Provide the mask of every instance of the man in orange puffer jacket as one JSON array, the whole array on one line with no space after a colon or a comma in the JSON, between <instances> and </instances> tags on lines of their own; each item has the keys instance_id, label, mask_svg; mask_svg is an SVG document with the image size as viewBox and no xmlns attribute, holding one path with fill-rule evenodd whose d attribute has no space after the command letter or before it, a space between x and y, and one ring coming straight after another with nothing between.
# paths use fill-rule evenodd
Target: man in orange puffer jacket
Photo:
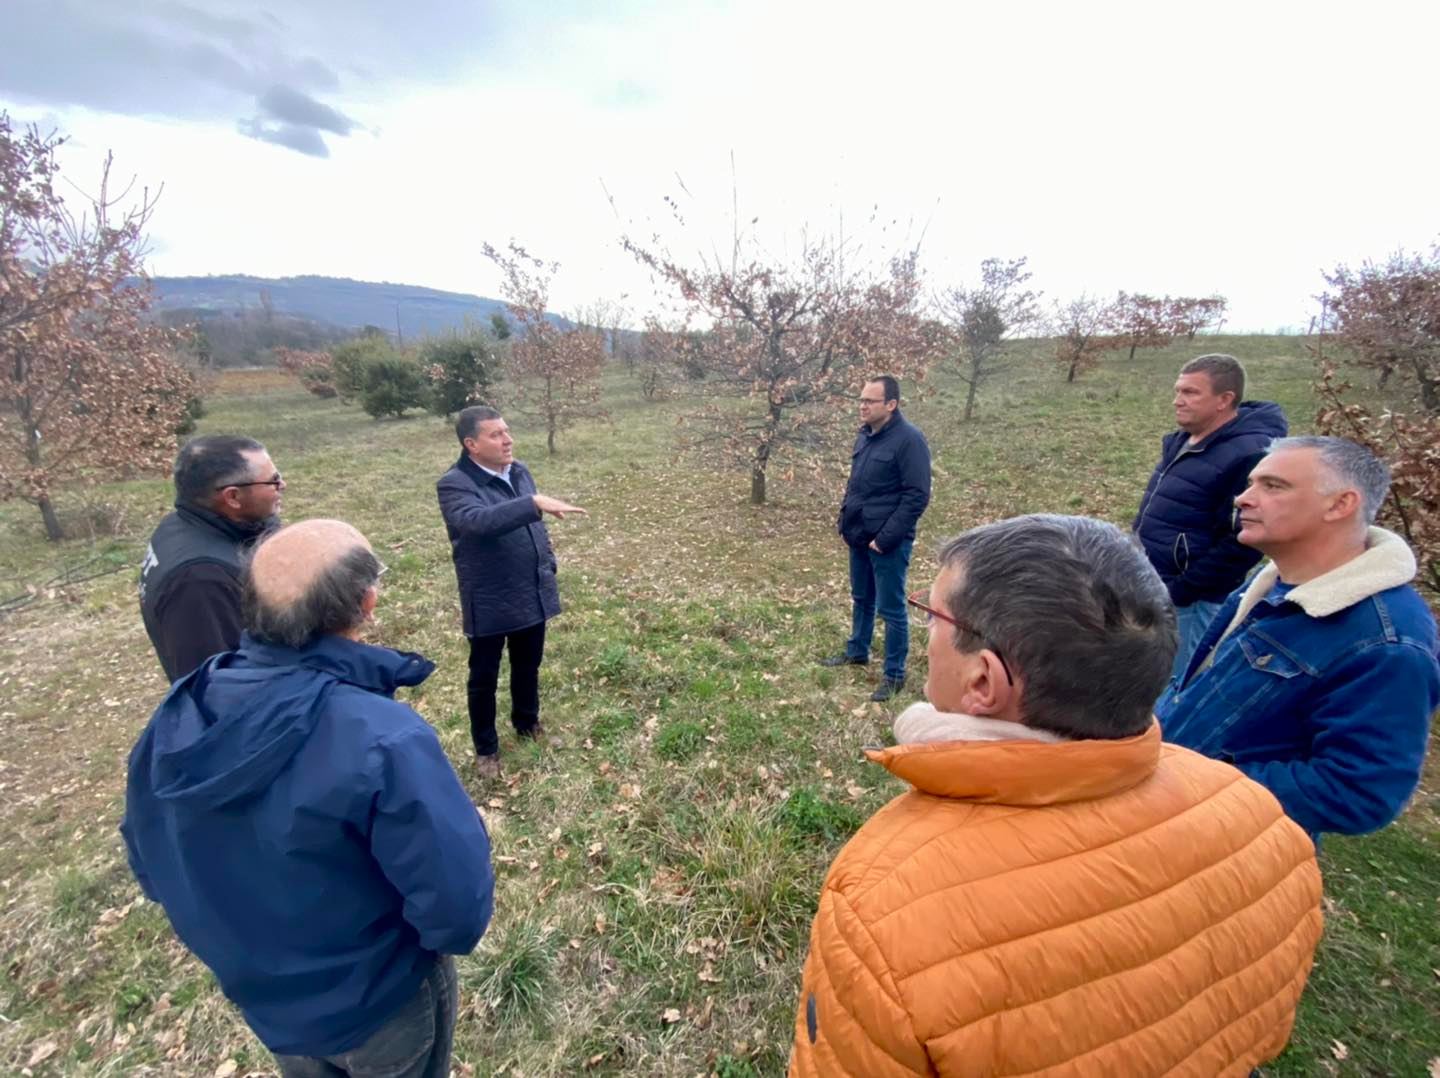
<instances>
[{"instance_id":1,"label":"man in orange puffer jacket","mask_svg":"<svg viewBox=\"0 0 1440 1078\"><path fill-rule=\"evenodd\" d=\"M909 602L929 623L927 698L895 719L896 746L866 755L913 786L865 823L829 869L814 923L796 1023L791 1075L907 1076L912 1075L1246 1075L1285 1047L1322 928L1321 881L1312 843L1268 791L1232 767L1162 742L1150 708L1167 680L1176 644L1175 615L1164 586L1143 555L1116 527L1085 518L1032 515L977 528L944 544L934 586Z\"/></svg>"}]
</instances>

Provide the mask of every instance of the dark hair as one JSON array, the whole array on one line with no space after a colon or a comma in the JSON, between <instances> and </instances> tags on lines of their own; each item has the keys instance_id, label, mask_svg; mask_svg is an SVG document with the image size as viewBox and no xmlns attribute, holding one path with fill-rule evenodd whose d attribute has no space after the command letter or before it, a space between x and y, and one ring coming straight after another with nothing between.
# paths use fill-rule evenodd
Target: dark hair
<instances>
[{"instance_id":1,"label":"dark hair","mask_svg":"<svg viewBox=\"0 0 1440 1078\"><path fill-rule=\"evenodd\" d=\"M213 501L218 489L230 484L251 480L252 465L243 454L264 451L263 444L248 437L227 435L205 435L188 440L178 453L173 470L177 502L194 506L207 507Z\"/></svg>"},{"instance_id":2,"label":"dark hair","mask_svg":"<svg viewBox=\"0 0 1440 1078\"><path fill-rule=\"evenodd\" d=\"M1213 393L1218 394L1226 392L1233 393L1232 405L1237 407L1244 398L1246 372L1240 361L1234 356L1216 353L1199 356L1185 363L1181 369L1180 374L1205 373L1209 379Z\"/></svg>"},{"instance_id":3,"label":"dark hair","mask_svg":"<svg viewBox=\"0 0 1440 1078\"><path fill-rule=\"evenodd\" d=\"M1089 518L1032 514L978 527L944 543L939 550L940 565L958 569L959 583L945 600L951 612L974 630L954 629L951 642L963 653L988 645L1004 654L1022 688L1020 712L1027 725L1073 739L1118 739L1139 734L1151 723L1153 706L1167 682L1177 646L1176 616L1165 586L1139 547L1115 526Z\"/></svg>"},{"instance_id":4,"label":"dark hair","mask_svg":"<svg viewBox=\"0 0 1440 1078\"><path fill-rule=\"evenodd\" d=\"M887 374L880 374L866 378L866 384L878 383L882 385L884 402L894 401L899 402L900 398L900 389L898 380L894 376Z\"/></svg>"},{"instance_id":5,"label":"dark hair","mask_svg":"<svg viewBox=\"0 0 1440 1078\"><path fill-rule=\"evenodd\" d=\"M1287 450L1315 449L1323 466L1329 471L1331 482L1322 486L1322 493L1332 494L1351 486L1359 493L1361 501L1361 517L1366 525L1372 524L1389 490L1391 479L1390 469L1386 463L1367 448L1349 439L1333 436L1304 435L1276 439L1268 446L1267 454Z\"/></svg>"},{"instance_id":6,"label":"dark hair","mask_svg":"<svg viewBox=\"0 0 1440 1078\"><path fill-rule=\"evenodd\" d=\"M456 424L456 434L462 446L467 438L475 437L482 422L503 419L501 413L492 407L479 405L464 408L458 414Z\"/></svg>"},{"instance_id":7,"label":"dark hair","mask_svg":"<svg viewBox=\"0 0 1440 1078\"><path fill-rule=\"evenodd\" d=\"M302 649L323 635L342 633L358 626L364 617L362 605L365 593L379 578L381 566L374 552L358 544L321 571L297 600L285 606L271 604L261 597L253 583L253 554L245 575L242 593L242 615L246 630L259 641Z\"/></svg>"}]
</instances>

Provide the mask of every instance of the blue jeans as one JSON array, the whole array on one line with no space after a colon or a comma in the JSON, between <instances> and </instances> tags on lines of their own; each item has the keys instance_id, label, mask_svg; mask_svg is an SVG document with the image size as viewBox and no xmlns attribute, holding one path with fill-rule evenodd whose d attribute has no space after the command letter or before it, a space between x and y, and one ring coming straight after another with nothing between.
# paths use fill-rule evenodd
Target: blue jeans
<instances>
[{"instance_id":1,"label":"blue jeans","mask_svg":"<svg viewBox=\"0 0 1440 1078\"><path fill-rule=\"evenodd\" d=\"M1196 601L1187 605L1176 607L1179 633L1179 643L1172 671L1172 681L1182 676L1211 622L1223 604L1218 602Z\"/></svg>"},{"instance_id":2,"label":"blue jeans","mask_svg":"<svg viewBox=\"0 0 1440 1078\"><path fill-rule=\"evenodd\" d=\"M453 957L442 955L414 994L400 1010L356 1049L330 1057L276 1056L283 1078L448 1078L454 1027L457 1015L458 992Z\"/></svg>"},{"instance_id":3,"label":"blue jeans","mask_svg":"<svg viewBox=\"0 0 1440 1078\"><path fill-rule=\"evenodd\" d=\"M905 585L913 541L905 540L895 549L883 554L866 547L849 546L852 605L852 634L846 645L847 657L868 661L877 610L885 625L885 644L884 675L888 680L899 681L904 680L909 647L908 617L905 600Z\"/></svg>"}]
</instances>

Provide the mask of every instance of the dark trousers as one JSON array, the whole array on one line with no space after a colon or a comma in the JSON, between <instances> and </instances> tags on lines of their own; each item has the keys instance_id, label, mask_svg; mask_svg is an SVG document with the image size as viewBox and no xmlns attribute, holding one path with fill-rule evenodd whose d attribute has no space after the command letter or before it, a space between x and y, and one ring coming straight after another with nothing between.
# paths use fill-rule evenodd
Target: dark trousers
<instances>
[{"instance_id":1,"label":"dark trousers","mask_svg":"<svg viewBox=\"0 0 1440 1078\"><path fill-rule=\"evenodd\" d=\"M283 1078L448 1078L458 997L454 959L442 955L409 1001L365 1042L351 1051L328 1057L276 1056Z\"/></svg>"},{"instance_id":2,"label":"dark trousers","mask_svg":"<svg viewBox=\"0 0 1440 1078\"><path fill-rule=\"evenodd\" d=\"M496 695L502 651L508 644L510 667L511 719L517 733L524 735L533 732L539 720L539 673L544 651L545 625L543 621L534 626L513 632L470 638L469 674L467 684L468 705L473 744L478 756L495 755L499 749L496 727Z\"/></svg>"}]
</instances>

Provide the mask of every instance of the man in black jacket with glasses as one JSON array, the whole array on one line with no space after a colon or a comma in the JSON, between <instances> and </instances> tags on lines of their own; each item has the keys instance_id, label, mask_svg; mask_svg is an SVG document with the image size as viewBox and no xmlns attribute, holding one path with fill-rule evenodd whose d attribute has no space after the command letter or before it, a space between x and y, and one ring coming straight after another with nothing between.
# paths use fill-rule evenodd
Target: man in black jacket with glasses
<instances>
[{"instance_id":1,"label":"man in black jacket with glasses","mask_svg":"<svg viewBox=\"0 0 1440 1078\"><path fill-rule=\"evenodd\" d=\"M285 482L261 442L242 436L211 435L194 438L182 447L174 465L175 507L152 534L139 577L139 600L145 626L167 677L174 683L212 655L236 648L241 634L241 578L244 559L250 547L262 535L278 525Z\"/></svg>"}]
</instances>

